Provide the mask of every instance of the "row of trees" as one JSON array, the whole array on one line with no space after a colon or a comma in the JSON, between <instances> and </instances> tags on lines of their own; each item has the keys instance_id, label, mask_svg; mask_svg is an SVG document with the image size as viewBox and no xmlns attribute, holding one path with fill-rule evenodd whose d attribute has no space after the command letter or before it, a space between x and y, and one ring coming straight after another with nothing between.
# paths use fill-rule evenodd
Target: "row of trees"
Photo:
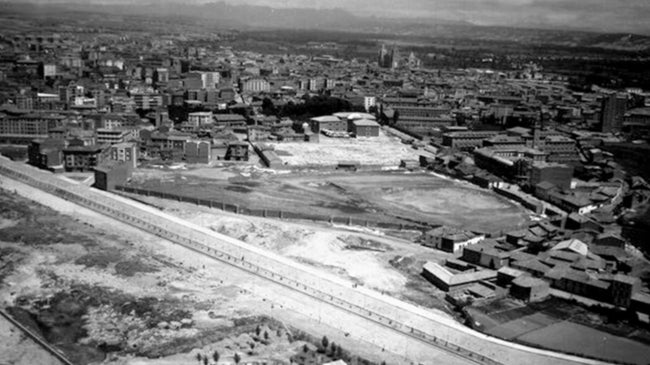
<instances>
[{"instance_id":1,"label":"row of trees","mask_svg":"<svg viewBox=\"0 0 650 365\"><path fill-rule=\"evenodd\" d=\"M307 94L303 98L303 103L296 103L290 102L280 107L276 107L271 99L267 98L263 99L262 106L262 113L266 115L274 115L280 117L288 117L294 119L305 120L316 116L329 115L339 112L345 111L358 112L365 112L364 106L352 105L349 101L342 99L325 95L311 96Z\"/></svg>"},{"instance_id":2,"label":"row of trees","mask_svg":"<svg viewBox=\"0 0 650 365\"><path fill-rule=\"evenodd\" d=\"M210 363L210 359L211 357L215 364L216 363L218 362L220 358L220 354L215 350L212 354L211 356L205 355L198 353L196 354L196 358L199 363L200 364L207 365ZM238 354L235 354L234 361L238 364L241 359Z\"/></svg>"}]
</instances>

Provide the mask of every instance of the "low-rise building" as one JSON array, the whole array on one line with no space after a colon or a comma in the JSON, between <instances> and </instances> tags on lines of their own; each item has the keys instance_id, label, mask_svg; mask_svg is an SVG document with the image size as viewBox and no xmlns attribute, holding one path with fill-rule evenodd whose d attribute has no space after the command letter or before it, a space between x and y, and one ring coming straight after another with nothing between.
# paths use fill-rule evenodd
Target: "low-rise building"
<instances>
[{"instance_id":1,"label":"low-rise building","mask_svg":"<svg viewBox=\"0 0 650 365\"><path fill-rule=\"evenodd\" d=\"M29 164L42 169L46 169L54 172L63 170L63 149L67 146L67 142L63 139L57 139L50 138L46 139L39 139L33 140L31 144L28 147L28 160Z\"/></svg>"},{"instance_id":2,"label":"low-rise building","mask_svg":"<svg viewBox=\"0 0 650 365\"><path fill-rule=\"evenodd\" d=\"M109 148L104 145L96 145L92 146L69 146L63 149L64 163L64 167L66 171L93 171L93 169L105 161L108 157Z\"/></svg>"},{"instance_id":3,"label":"low-rise building","mask_svg":"<svg viewBox=\"0 0 650 365\"><path fill-rule=\"evenodd\" d=\"M249 157L249 144L245 142L232 142L228 144L227 150L225 156L225 160L244 161L248 161Z\"/></svg>"},{"instance_id":4,"label":"low-rise building","mask_svg":"<svg viewBox=\"0 0 650 365\"><path fill-rule=\"evenodd\" d=\"M569 189L570 187L574 172L573 167L565 164L542 162L536 162L531 166L529 185L534 186L543 182L549 183L554 185L561 189Z\"/></svg>"},{"instance_id":5,"label":"low-rise building","mask_svg":"<svg viewBox=\"0 0 650 365\"><path fill-rule=\"evenodd\" d=\"M210 142L206 141L192 141L187 142L185 146L185 160L190 163L200 163L205 164L210 163L211 159L211 146Z\"/></svg>"},{"instance_id":6,"label":"low-rise building","mask_svg":"<svg viewBox=\"0 0 650 365\"><path fill-rule=\"evenodd\" d=\"M509 251L499 249L498 243L492 240L485 240L477 244L466 246L463 249L462 260L477 265L496 270L508 264Z\"/></svg>"},{"instance_id":7,"label":"low-rise building","mask_svg":"<svg viewBox=\"0 0 650 365\"><path fill-rule=\"evenodd\" d=\"M130 162L116 161L108 161L94 168L94 173L95 181L93 186L99 189L107 191L114 189L119 185L124 185L132 175L133 170L133 166Z\"/></svg>"},{"instance_id":8,"label":"low-rise building","mask_svg":"<svg viewBox=\"0 0 650 365\"><path fill-rule=\"evenodd\" d=\"M460 251L464 247L477 243L485 239L485 235L446 226L442 226L426 232L423 236L422 244L425 246L438 249L443 251L455 253Z\"/></svg>"},{"instance_id":9,"label":"low-rise building","mask_svg":"<svg viewBox=\"0 0 650 365\"><path fill-rule=\"evenodd\" d=\"M135 138L134 134L131 130L119 129L115 129L99 128L96 132L96 140L98 144L110 144L110 145L123 143Z\"/></svg>"},{"instance_id":10,"label":"low-rise building","mask_svg":"<svg viewBox=\"0 0 650 365\"><path fill-rule=\"evenodd\" d=\"M138 153L138 148L137 143L131 142L121 143L115 144L110 147L110 159L114 161L126 162L126 163L130 164L133 168L137 167Z\"/></svg>"},{"instance_id":11,"label":"low-rise building","mask_svg":"<svg viewBox=\"0 0 650 365\"><path fill-rule=\"evenodd\" d=\"M372 120L364 119L360 119L362 120L357 120L351 121L351 132L357 137L379 137L379 129L380 127L378 123Z\"/></svg>"},{"instance_id":12,"label":"low-rise building","mask_svg":"<svg viewBox=\"0 0 650 365\"><path fill-rule=\"evenodd\" d=\"M241 115L237 114L214 114L215 125L221 127L228 127L232 128L241 127L246 127L247 121L246 123L246 118Z\"/></svg>"},{"instance_id":13,"label":"low-rise building","mask_svg":"<svg viewBox=\"0 0 650 365\"><path fill-rule=\"evenodd\" d=\"M475 283L482 281L487 281L495 279L497 275L496 271L491 270L467 271L455 274L451 272L444 267L434 262L427 262L423 267L422 276L442 290L450 292L461 290L470 286Z\"/></svg>"},{"instance_id":14,"label":"low-rise building","mask_svg":"<svg viewBox=\"0 0 650 365\"><path fill-rule=\"evenodd\" d=\"M522 271L511 267L504 266L497 271L497 285L505 287L511 284L513 280L526 274Z\"/></svg>"},{"instance_id":15,"label":"low-rise building","mask_svg":"<svg viewBox=\"0 0 650 365\"><path fill-rule=\"evenodd\" d=\"M543 280L525 275L521 275L513 280L510 289L510 294L516 298L528 302L532 302L541 300L547 297L550 293L550 288L549 283Z\"/></svg>"},{"instance_id":16,"label":"low-rise building","mask_svg":"<svg viewBox=\"0 0 650 365\"><path fill-rule=\"evenodd\" d=\"M448 147L461 150L471 150L482 147L483 143L483 140L491 138L497 135L499 132L489 131L470 131L462 132L452 132L443 134L442 145Z\"/></svg>"},{"instance_id":17,"label":"low-rise building","mask_svg":"<svg viewBox=\"0 0 650 365\"><path fill-rule=\"evenodd\" d=\"M195 127L201 127L207 125L213 124L214 121L212 112L193 112L188 114L188 125Z\"/></svg>"},{"instance_id":18,"label":"low-rise building","mask_svg":"<svg viewBox=\"0 0 650 365\"><path fill-rule=\"evenodd\" d=\"M309 123L311 130L315 133L320 133L324 131L339 132L348 132L348 122L346 119L342 119L335 116L322 116L310 119Z\"/></svg>"}]
</instances>

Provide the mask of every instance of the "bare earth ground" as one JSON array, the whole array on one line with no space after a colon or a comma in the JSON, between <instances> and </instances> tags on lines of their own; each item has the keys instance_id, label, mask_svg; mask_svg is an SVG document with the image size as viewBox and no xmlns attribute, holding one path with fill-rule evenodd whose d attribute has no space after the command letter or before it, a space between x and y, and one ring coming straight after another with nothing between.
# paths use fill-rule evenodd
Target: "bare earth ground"
<instances>
[{"instance_id":1,"label":"bare earth ground","mask_svg":"<svg viewBox=\"0 0 650 365\"><path fill-rule=\"evenodd\" d=\"M371 361L393 363L410 363L401 355L381 351L381 347L391 344L400 348L414 361L463 364L467 361L396 334L382 332L382 327L327 305L319 305L313 300L172 244L164 244L164 240L11 180L0 179L0 187L26 195L65 214L60 215L11 195L4 195L1 205L4 221L0 236L2 240L0 302L25 324L42 330L45 337L79 363L134 364L196 364L196 353L209 355L217 349L222 360L231 361L236 352L244 360L279 360L288 364L290 354L299 354L305 342L296 339L302 331L318 338L323 335ZM250 338L257 325L270 327L268 346ZM339 329L340 322L344 324L349 334ZM312 353L326 363L324 355ZM255 350L249 355L250 347L254 341ZM19 354L22 348L11 348ZM288 331L283 323L291 325Z\"/></svg>"},{"instance_id":2,"label":"bare earth ground","mask_svg":"<svg viewBox=\"0 0 650 365\"><path fill-rule=\"evenodd\" d=\"M363 228L351 230L346 227L339 227L323 224L308 224L239 215L158 198L135 196L140 200L161 208L168 212L191 222L254 245L268 249L300 262L325 270L376 290L426 307L446 310L444 294L421 277L422 266L428 261L444 261L454 255L424 247L407 240L386 236L380 231Z\"/></svg>"},{"instance_id":3,"label":"bare earth ground","mask_svg":"<svg viewBox=\"0 0 650 365\"><path fill-rule=\"evenodd\" d=\"M450 225L472 230L493 231L514 229L529 221L528 213L522 207L487 190L465 183L443 178L429 173L413 173L397 171L344 173L326 173L313 171L308 173L276 173L252 167L222 169L218 168L182 171L137 170L130 184L136 187L235 204L254 209L280 209L290 212L328 216L349 217L399 223L414 221L435 225Z\"/></svg>"},{"instance_id":4,"label":"bare earth ground","mask_svg":"<svg viewBox=\"0 0 650 365\"><path fill-rule=\"evenodd\" d=\"M285 142L272 144L283 163L291 167L298 166L320 165L327 166L335 166L341 161L357 161L362 165L373 165L397 167L402 159L418 159L419 155L428 153L414 150L410 145L402 144L399 138L385 135L381 130L379 137L357 138L331 138L321 135L318 143Z\"/></svg>"}]
</instances>

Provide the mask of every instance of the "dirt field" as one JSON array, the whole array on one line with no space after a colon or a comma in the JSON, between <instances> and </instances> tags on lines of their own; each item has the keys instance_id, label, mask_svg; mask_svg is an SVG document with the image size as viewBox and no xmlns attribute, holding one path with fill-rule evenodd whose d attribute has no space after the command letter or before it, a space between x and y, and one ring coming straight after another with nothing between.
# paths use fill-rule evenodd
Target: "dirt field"
<instances>
[{"instance_id":1,"label":"dirt field","mask_svg":"<svg viewBox=\"0 0 650 365\"><path fill-rule=\"evenodd\" d=\"M235 270L208 260L185 259L180 248L166 249L158 245L159 239L122 225L116 230L115 223L92 213L80 213L79 208L55 199L57 208L71 215L64 215L0 189L0 303L17 319L63 351L76 363L131 364L197 364L197 353L211 358L216 351L222 360L233 362L236 353L243 361L271 362L278 361L289 363L290 358L299 355L305 345L314 347L318 340L303 336L277 319L295 321L295 312L278 309L246 289L250 285L259 285ZM32 349L36 345L15 334L2 331L1 344L15 344L0 355L0 363L12 363L29 351L34 354L24 358L32 363L56 364ZM324 328L322 332L342 343L340 336L322 326L303 320L306 328ZM355 348L371 358L376 351L360 343ZM358 359L345 348L342 353L354 364L360 363ZM388 353L382 357L397 364L402 360ZM323 361L332 359L325 352L316 352ZM49 199L43 193L39 199Z\"/></svg>"},{"instance_id":2,"label":"dirt field","mask_svg":"<svg viewBox=\"0 0 650 365\"><path fill-rule=\"evenodd\" d=\"M410 145L402 144L399 138L385 135L381 129L379 137L357 138L330 138L323 135L319 136L319 143L276 143L272 145L283 163L289 167L310 166L335 166L341 161L356 161L363 165L369 165L393 167L398 167L402 159L418 159L420 154L430 155L424 151L414 150Z\"/></svg>"},{"instance_id":3,"label":"dirt field","mask_svg":"<svg viewBox=\"0 0 650 365\"><path fill-rule=\"evenodd\" d=\"M444 294L421 277L422 267L427 260L439 261L453 257L451 254L429 249L409 241L384 235L380 232L367 229L350 230L321 224L301 224L284 221L237 215L216 210L158 198L137 196L138 198L184 219L218 232L273 251L295 260L324 270L385 293L431 308L435 308L447 311Z\"/></svg>"},{"instance_id":4,"label":"dirt field","mask_svg":"<svg viewBox=\"0 0 650 365\"><path fill-rule=\"evenodd\" d=\"M204 170L200 172L165 172L146 170L135 173L131 186L213 200L231 204L236 204L253 209L280 209L291 212L329 216L348 217L398 223L421 222L434 225L451 225L473 230L494 231L514 229L526 223L530 219L525 209L489 191L464 183L446 179L428 173L409 173L401 171L385 172L287 174L272 174L266 171L249 168L245 171L212 169L214 173Z\"/></svg>"}]
</instances>

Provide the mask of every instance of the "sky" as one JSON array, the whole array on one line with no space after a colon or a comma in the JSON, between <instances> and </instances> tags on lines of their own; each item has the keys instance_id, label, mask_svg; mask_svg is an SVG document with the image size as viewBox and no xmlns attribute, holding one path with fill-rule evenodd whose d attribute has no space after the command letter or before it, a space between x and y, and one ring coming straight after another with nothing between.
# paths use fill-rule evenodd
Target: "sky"
<instances>
[{"instance_id":1,"label":"sky","mask_svg":"<svg viewBox=\"0 0 650 365\"><path fill-rule=\"evenodd\" d=\"M468 21L481 25L535 25L584 28L609 30L632 31L639 29L650 31L650 0L239 0L236 2L281 7L339 7L360 14L396 17L427 17Z\"/></svg>"},{"instance_id":2,"label":"sky","mask_svg":"<svg viewBox=\"0 0 650 365\"><path fill-rule=\"evenodd\" d=\"M650 34L650 0L224 0L233 4L263 5L279 8L295 7L306 8L340 8L358 15L385 17L414 17L466 21L481 25L501 25L512 26L576 28L607 31L632 32ZM117 2L150 3L161 0L75 0L80 2L107 3ZM189 3L206 3L220 0L162 0ZM61 2L66 0L35 0L39 2Z\"/></svg>"},{"instance_id":3,"label":"sky","mask_svg":"<svg viewBox=\"0 0 650 365\"><path fill-rule=\"evenodd\" d=\"M481 25L552 26L578 28L586 28L595 30L650 33L650 0L239 0L235 2L278 7L305 7L328 8L336 7L348 10L358 15L362 14L389 17L420 17L467 21Z\"/></svg>"}]
</instances>

